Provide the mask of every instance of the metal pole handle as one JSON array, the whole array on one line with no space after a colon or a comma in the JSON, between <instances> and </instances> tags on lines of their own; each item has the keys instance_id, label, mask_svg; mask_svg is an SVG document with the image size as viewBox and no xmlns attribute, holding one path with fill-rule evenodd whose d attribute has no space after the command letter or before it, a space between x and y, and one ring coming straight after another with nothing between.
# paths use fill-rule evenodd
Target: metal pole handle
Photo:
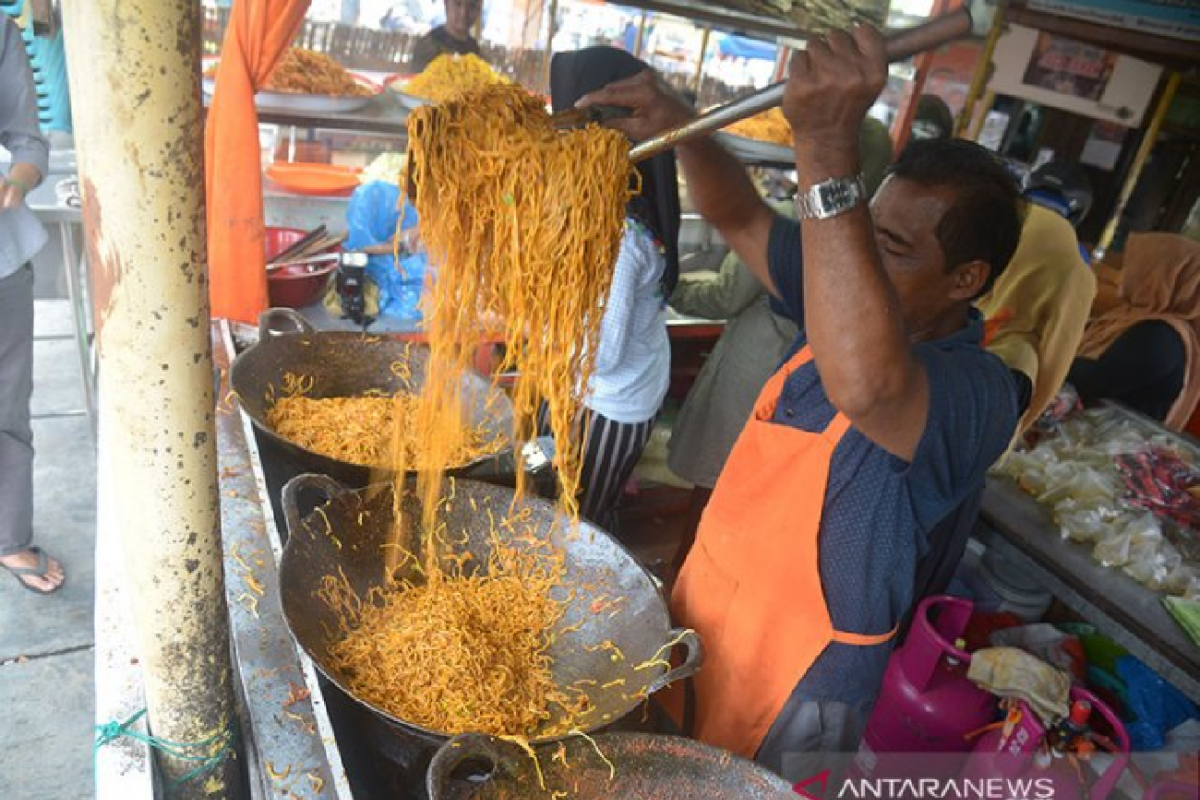
<instances>
[{"instance_id":1,"label":"metal pole handle","mask_svg":"<svg viewBox=\"0 0 1200 800\"><path fill-rule=\"evenodd\" d=\"M783 100L785 80L711 110L684 124L641 142L630 149L630 159L636 163L670 149L682 141L710 133L779 105ZM973 27L972 12L965 7L929 20L919 25L890 34L885 42L888 62L901 61L921 52L935 48L970 34Z\"/></svg>"}]
</instances>

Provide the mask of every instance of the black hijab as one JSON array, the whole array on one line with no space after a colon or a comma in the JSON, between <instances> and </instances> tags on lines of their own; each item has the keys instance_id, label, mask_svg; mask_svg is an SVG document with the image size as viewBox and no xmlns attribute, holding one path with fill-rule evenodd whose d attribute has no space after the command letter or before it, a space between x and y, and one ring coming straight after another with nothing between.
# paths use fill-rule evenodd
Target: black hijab
<instances>
[{"instance_id":1,"label":"black hijab","mask_svg":"<svg viewBox=\"0 0 1200 800\"><path fill-rule=\"evenodd\" d=\"M680 210L675 152L669 151L637 164L643 191L628 202L627 214L648 227L664 248L666 263L662 283L667 297L674 290L679 274L679 247ZM555 112L572 108L579 98L612 82L634 76L650 67L624 50L606 46L596 46L577 51L555 54L551 60L550 78L552 107Z\"/></svg>"}]
</instances>

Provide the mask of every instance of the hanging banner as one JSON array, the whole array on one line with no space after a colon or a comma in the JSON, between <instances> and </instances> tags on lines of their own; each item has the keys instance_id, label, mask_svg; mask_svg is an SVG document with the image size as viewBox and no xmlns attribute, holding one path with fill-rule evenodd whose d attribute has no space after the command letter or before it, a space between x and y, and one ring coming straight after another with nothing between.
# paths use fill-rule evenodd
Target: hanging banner
<instances>
[{"instance_id":1,"label":"hanging banner","mask_svg":"<svg viewBox=\"0 0 1200 800\"><path fill-rule=\"evenodd\" d=\"M1072 17L1094 23L1168 37L1200 42L1200 4L1192 0L1027 0L1026 5L1031 9L1062 16Z\"/></svg>"},{"instance_id":2,"label":"hanging banner","mask_svg":"<svg viewBox=\"0 0 1200 800\"><path fill-rule=\"evenodd\" d=\"M1117 55L1105 49L1071 39L1040 32L1024 75L1025 84L1096 102L1102 97L1117 59Z\"/></svg>"}]
</instances>

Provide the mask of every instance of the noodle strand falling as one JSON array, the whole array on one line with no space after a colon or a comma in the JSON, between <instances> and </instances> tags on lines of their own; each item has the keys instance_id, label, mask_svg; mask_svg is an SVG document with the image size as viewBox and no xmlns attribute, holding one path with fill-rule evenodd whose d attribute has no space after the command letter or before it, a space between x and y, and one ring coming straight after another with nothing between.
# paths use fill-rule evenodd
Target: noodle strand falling
<instances>
[{"instance_id":1,"label":"noodle strand falling","mask_svg":"<svg viewBox=\"0 0 1200 800\"><path fill-rule=\"evenodd\" d=\"M563 509L576 519L583 433L580 426L583 392L592 370L606 296L617 254L634 171L628 157L628 141L618 132L595 126L565 133L554 130L541 99L514 85L496 85L442 104L416 109L409 118L408 185L412 188L423 240L437 275L426 297L431 364L417 413L417 427L436 440L428 448L431 464L449 463L449 455L462 445L457 375L470 367L477 346L497 337L506 345L501 371L519 368L520 376L512 392L518 442L533 438L539 402L547 402ZM427 524L436 503L442 475L430 472L420 474L420 490ZM524 492L523 475L518 474L518 493Z\"/></svg>"}]
</instances>

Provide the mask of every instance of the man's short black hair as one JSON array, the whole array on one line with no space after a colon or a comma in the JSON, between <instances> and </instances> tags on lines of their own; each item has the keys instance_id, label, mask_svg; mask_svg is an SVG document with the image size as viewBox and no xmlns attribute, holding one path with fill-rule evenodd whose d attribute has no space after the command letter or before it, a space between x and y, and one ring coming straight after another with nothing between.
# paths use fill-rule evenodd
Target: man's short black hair
<instances>
[{"instance_id":1,"label":"man's short black hair","mask_svg":"<svg viewBox=\"0 0 1200 800\"><path fill-rule=\"evenodd\" d=\"M1023 209L1018 183L998 156L976 143L959 139L935 139L911 142L887 171L889 175L929 187L951 187L957 192L957 198L938 223L936 233L949 271L972 260L982 260L990 265L989 277L980 295L990 290L1013 256L1021 234Z\"/></svg>"}]
</instances>

